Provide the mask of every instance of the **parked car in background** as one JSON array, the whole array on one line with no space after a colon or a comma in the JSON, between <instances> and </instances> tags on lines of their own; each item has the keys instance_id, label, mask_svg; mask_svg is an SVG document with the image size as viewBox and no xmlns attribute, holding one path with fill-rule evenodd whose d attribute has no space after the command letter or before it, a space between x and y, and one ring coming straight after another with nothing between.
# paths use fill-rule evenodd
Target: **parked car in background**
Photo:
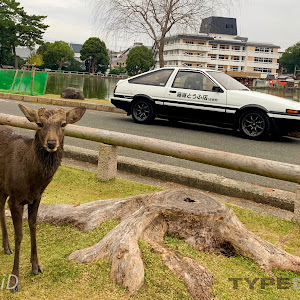
<instances>
[{"instance_id":1,"label":"parked car in background","mask_svg":"<svg viewBox=\"0 0 300 300\"><path fill-rule=\"evenodd\" d=\"M300 130L300 103L279 97L252 91L248 88L223 72L211 70L177 67L165 67L138 75L118 82L114 91L114 95L110 100L113 105L126 111L128 115L132 115L133 120L138 123L151 123L156 117L168 119L172 121L183 121L217 125L223 127L231 127L239 130L244 137L252 139L262 139L272 134L283 135L291 131Z\"/></svg>"}]
</instances>

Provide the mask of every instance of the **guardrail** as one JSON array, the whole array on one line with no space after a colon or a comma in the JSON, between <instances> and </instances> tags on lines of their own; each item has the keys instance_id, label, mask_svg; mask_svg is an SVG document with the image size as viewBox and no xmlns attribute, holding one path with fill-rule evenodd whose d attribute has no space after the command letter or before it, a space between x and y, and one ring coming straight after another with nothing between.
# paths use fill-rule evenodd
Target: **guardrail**
<instances>
[{"instance_id":1,"label":"guardrail","mask_svg":"<svg viewBox=\"0 0 300 300\"><path fill-rule=\"evenodd\" d=\"M300 183L300 166L274 161L225 152L199 147L172 142L150 138L98 129L69 124L65 131L67 136L93 141L105 144L118 146L160 154L220 167L239 171L292 182ZM0 123L13 126L36 130L39 127L34 123L29 122L25 117L21 117L0 113Z\"/></svg>"},{"instance_id":2,"label":"guardrail","mask_svg":"<svg viewBox=\"0 0 300 300\"><path fill-rule=\"evenodd\" d=\"M98 159L103 163L103 159L108 160L105 164L107 169L116 169L117 164L116 157L116 146L124 147L173 157L220 167L282 180L298 183L300 183L300 166L274 161L225 152L167 141L121 133L75 125L68 125L65 131L65 135L72 137L103 143L105 153L104 157ZM2 124L34 130L38 129L37 125L28 121L25 117L21 117L0 113L0 124ZM114 171L109 177L115 177ZM104 178L104 180L108 180L112 178Z\"/></svg>"}]
</instances>

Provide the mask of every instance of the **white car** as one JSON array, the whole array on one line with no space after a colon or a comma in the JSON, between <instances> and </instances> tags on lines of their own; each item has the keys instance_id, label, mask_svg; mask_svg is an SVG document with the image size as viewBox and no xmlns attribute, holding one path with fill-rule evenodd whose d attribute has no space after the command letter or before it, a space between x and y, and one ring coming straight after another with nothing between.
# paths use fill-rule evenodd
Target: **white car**
<instances>
[{"instance_id":1,"label":"white car","mask_svg":"<svg viewBox=\"0 0 300 300\"><path fill-rule=\"evenodd\" d=\"M191 68L165 67L138 75L118 82L114 91L114 95L110 100L113 105L126 111L138 123L150 123L156 117L168 119L172 121L184 121L218 125L225 127L229 126L240 131L243 136L252 139L263 139L272 133L282 135L292 131L300 130L300 103L271 95L252 91L234 79L223 72L217 71Z\"/></svg>"}]
</instances>

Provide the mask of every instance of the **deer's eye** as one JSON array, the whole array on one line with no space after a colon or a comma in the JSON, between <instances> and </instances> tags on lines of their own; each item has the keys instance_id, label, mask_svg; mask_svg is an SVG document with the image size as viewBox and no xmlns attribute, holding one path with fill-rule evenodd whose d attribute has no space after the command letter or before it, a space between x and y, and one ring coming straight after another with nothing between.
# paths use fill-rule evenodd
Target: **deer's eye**
<instances>
[{"instance_id":1,"label":"deer's eye","mask_svg":"<svg viewBox=\"0 0 300 300\"><path fill-rule=\"evenodd\" d=\"M43 126L43 124L41 123L37 123L38 127L42 128Z\"/></svg>"},{"instance_id":2,"label":"deer's eye","mask_svg":"<svg viewBox=\"0 0 300 300\"><path fill-rule=\"evenodd\" d=\"M61 126L62 127L64 128L64 126L65 128L67 124L66 123L62 123Z\"/></svg>"}]
</instances>

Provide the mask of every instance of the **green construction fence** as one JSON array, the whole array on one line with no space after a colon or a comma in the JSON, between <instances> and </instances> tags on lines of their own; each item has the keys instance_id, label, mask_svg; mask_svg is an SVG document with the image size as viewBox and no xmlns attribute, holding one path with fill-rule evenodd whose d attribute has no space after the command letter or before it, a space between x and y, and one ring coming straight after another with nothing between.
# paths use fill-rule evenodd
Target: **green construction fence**
<instances>
[{"instance_id":1,"label":"green construction fence","mask_svg":"<svg viewBox=\"0 0 300 300\"><path fill-rule=\"evenodd\" d=\"M43 95L45 92L47 82L48 72L35 72L34 76L33 87L32 91L32 71L14 70L4 69L0 69L0 90L10 92L26 92L30 94L39 95Z\"/></svg>"}]
</instances>

